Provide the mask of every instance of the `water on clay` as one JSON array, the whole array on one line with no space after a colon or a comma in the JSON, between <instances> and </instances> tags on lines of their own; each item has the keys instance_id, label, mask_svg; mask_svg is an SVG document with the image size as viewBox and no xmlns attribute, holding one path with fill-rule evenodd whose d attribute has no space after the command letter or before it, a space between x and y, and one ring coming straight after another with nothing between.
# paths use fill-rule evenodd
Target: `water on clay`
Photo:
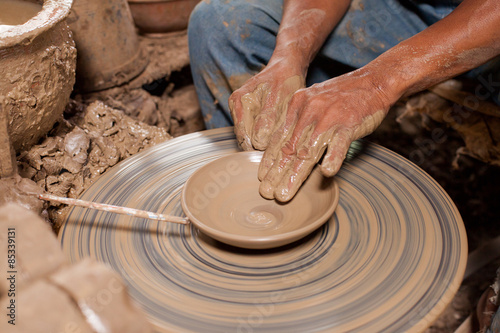
<instances>
[{"instance_id":1,"label":"water on clay","mask_svg":"<svg viewBox=\"0 0 500 333\"><path fill-rule=\"evenodd\" d=\"M25 1L11 0L0 0L0 33L9 29L17 25L21 25L25 23L41 11L42 6L38 4Z\"/></svg>"}]
</instances>

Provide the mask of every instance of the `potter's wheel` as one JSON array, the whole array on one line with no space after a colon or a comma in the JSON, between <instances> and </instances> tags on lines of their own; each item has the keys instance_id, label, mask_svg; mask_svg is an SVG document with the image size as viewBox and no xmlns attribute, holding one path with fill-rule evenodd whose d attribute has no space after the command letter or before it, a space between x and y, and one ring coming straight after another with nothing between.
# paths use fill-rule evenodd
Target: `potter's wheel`
<instances>
[{"instance_id":1,"label":"potter's wheel","mask_svg":"<svg viewBox=\"0 0 500 333\"><path fill-rule=\"evenodd\" d=\"M314 332L318 331L351 332L387 332L420 331L432 323L451 300L459 286L465 267L467 250L465 231L457 209L442 188L424 172L398 155L384 148L364 142L356 142L351 147L350 155L336 178L340 188L340 200L334 216L321 228L307 238L283 248L262 251L242 250L213 241L190 226L151 221L74 207L58 234L64 250L72 262L89 256L107 263L120 273L128 285L130 294L143 309L158 332ZM231 127L187 135L154 147L119 164L97 180L83 195L82 199L136 208L173 215L182 215L180 196L182 186L192 172L213 159L238 151Z\"/></svg>"}]
</instances>

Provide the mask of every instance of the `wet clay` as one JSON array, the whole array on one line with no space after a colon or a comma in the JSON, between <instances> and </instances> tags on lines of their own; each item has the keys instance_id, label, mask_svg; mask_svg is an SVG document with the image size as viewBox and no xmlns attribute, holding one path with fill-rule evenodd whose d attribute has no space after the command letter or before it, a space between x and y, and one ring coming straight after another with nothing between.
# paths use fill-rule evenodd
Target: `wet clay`
<instances>
[{"instance_id":1,"label":"wet clay","mask_svg":"<svg viewBox=\"0 0 500 333\"><path fill-rule=\"evenodd\" d=\"M0 226L3 231L0 235L0 246L3 255L8 243L7 228L14 228L16 231L16 270L18 274L16 282L17 287L23 287L31 283L37 279L45 277L67 263L66 259L61 250L58 242L48 223L44 221L35 213L15 203L9 203L5 205L0 205ZM0 297L5 296L9 287L9 281L5 279L0 279ZM0 263L0 268L5 272L9 271L7 259ZM2 192L7 189L0 188Z\"/></svg>"},{"instance_id":2,"label":"wet clay","mask_svg":"<svg viewBox=\"0 0 500 333\"><path fill-rule=\"evenodd\" d=\"M100 102L94 102L88 106L73 101L68 107L68 120L61 121L54 134L18 157L19 175L34 181L41 188L52 194L60 196L78 197L93 181L97 177L103 173L110 167L122 160L142 150L171 138L165 129L146 125L127 116L121 111L109 107Z\"/></svg>"},{"instance_id":3,"label":"wet clay","mask_svg":"<svg viewBox=\"0 0 500 333\"><path fill-rule=\"evenodd\" d=\"M459 148L456 152L456 156L453 162L454 168L458 168L460 156L467 155L489 164L500 166L500 118L495 116L486 115L479 112L466 108L457 107L457 106L431 92L427 92L413 96L409 99L406 105L406 111L402 114L398 120L399 122L410 121L420 121L424 123L430 118L439 123L445 124L458 132L465 142L465 146ZM446 136L433 134L432 139L437 141L446 140Z\"/></svg>"},{"instance_id":4,"label":"wet clay","mask_svg":"<svg viewBox=\"0 0 500 333\"><path fill-rule=\"evenodd\" d=\"M87 92L103 90L123 84L140 74L145 68L148 62L149 55L140 45L130 10L126 0L74 0L68 22L73 33L75 42L79 52L77 60L77 69L75 89L81 92Z\"/></svg>"},{"instance_id":5,"label":"wet clay","mask_svg":"<svg viewBox=\"0 0 500 333\"><path fill-rule=\"evenodd\" d=\"M283 116L286 112L288 104L291 98L296 91L304 86L304 80L300 75L295 75L285 80L277 93L272 90L269 84L265 83L259 84L255 90L242 96L241 98L242 116L238 117L233 113L233 119L240 120L235 124L237 133L242 133L238 140L243 149L247 150L254 148L262 150L267 148L271 134L282 124L285 118ZM269 110L268 100L273 94L277 95L272 97L274 100L274 105ZM231 109L234 109L234 105L230 105ZM262 115L262 111L268 112Z\"/></svg>"},{"instance_id":6,"label":"wet clay","mask_svg":"<svg viewBox=\"0 0 500 333\"><path fill-rule=\"evenodd\" d=\"M77 327L77 331L83 333L95 333L82 314L75 303L71 299L64 291L44 280L39 280L26 287L16 295L16 302L19 308L23 309L23 316L24 320L17 320L15 326L8 324L7 320L0 321L0 330L3 332L31 332L35 333L50 332L65 332L69 328ZM6 297L0 300L0 305L3 309L8 307L10 299Z\"/></svg>"},{"instance_id":7,"label":"wet clay","mask_svg":"<svg viewBox=\"0 0 500 333\"><path fill-rule=\"evenodd\" d=\"M333 217L321 228L307 237L287 246L269 250L239 249L216 241L193 227L162 223L141 223L127 216L112 216L108 213L89 214L88 210L76 207L71 212L59 235L64 251L71 261L79 261L85 256L103 259L115 268L127 281L134 299L141 303L157 332L309 332L316 331L339 332L423 332L449 303L461 282L467 259L466 235L458 211L444 191L427 174L405 159L377 145L357 142L351 146L350 157L335 178L341 190L339 203ZM219 157L238 152L237 143L230 127L177 138L133 156L118 168L109 169L81 196L86 200L98 200L112 204L124 203L131 207L144 208L171 215L181 215L181 185L199 168ZM205 194L209 202L215 194L221 195L227 177L214 173L214 181ZM277 214L261 209L250 217L250 223L260 228L274 220L255 216ZM229 174L238 175L238 165L228 163L223 170ZM237 194L230 196L231 204L237 200ZM198 196L200 206L204 201Z\"/></svg>"},{"instance_id":8,"label":"wet clay","mask_svg":"<svg viewBox=\"0 0 500 333\"><path fill-rule=\"evenodd\" d=\"M15 240L16 261L13 268L8 266L8 261L0 262L0 269L10 274L6 277L14 276L15 282L8 278L0 280L0 305L7 309L13 298L17 309L22 309L22 320L14 318L14 325L5 320L0 322L0 332L66 332L69 327L78 327L78 332L122 332L127 333L152 332L144 316L130 299L121 277L104 265L87 259L73 265L68 263L59 243L49 225L34 213L18 205L12 203L0 207L0 227L6 232L0 233L0 246L3 255L7 256L9 240L7 230L14 230L11 239ZM14 296L11 287L15 285Z\"/></svg>"},{"instance_id":9,"label":"wet clay","mask_svg":"<svg viewBox=\"0 0 500 333\"><path fill-rule=\"evenodd\" d=\"M333 179L325 179L318 170L312 173L307 181L293 200L286 204L282 204L274 200L266 200L258 194L259 183L257 172L263 152L253 152L243 152L224 157L206 165L198 170L186 182L182 196L182 203L184 211L194 225L198 227L201 231L218 240L238 247L258 249L272 248L290 243L307 235L322 225L333 213L337 205L339 197L339 188Z\"/></svg>"},{"instance_id":10,"label":"wet clay","mask_svg":"<svg viewBox=\"0 0 500 333\"><path fill-rule=\"evenodd\" d=\"M42 8L42 6L38 4L26 1L10 0L0 0L0 25L9 25L11 26L23 24L36 15Z\"/></svg>"},{"instance_id":11,"label":"wet clay","mask_svg":"<svg viewBox=\"0 0 500 333\"><path fill-rule=\"evenodd\" d=\"M74 83L76 59L76 52L69 28L64 20L69 11L71 0L45 0L43 9L35 17L24 24L15 26L0 35L0 51L3 55L0 59L0 95L4 96L3 103L3 110L8 116L8 128L12 145L17 152L30 147L49 131L57 120L61 118L63 110L68 101Z\"/></svg>"},{"instance_id":12,"label":"wet clay","mask_svg":"<svg viewBox=\"0 0 500 333\"><path fill-rule=\"evenodd\" d=\"M43 190L33 181L27 178L23 178L16 174L11 177L5 177L0 179L0 205L11 203L17 204L45 217L46 217L46 213L44 210L43 202L37 199L35 196Z\"/></svg>"},{"instance_id":13,"label":"wet clay","mask_svg":"<svg viewBox=\"0 0 500 333\"><path fill-rule=\"evenodd\" d=\"M75 304L78 304L79 309L86 318L91 327L97 332L111 332L130 333L134 332L147 333L151 333L151 329L144 315L129 298L126 287L118 274L103 264L88 259L76 264L59 270L53 274L48 279L49 281L66 292ZM105 302L99 301L105 298Z\"/></svg>"}]
</instances>

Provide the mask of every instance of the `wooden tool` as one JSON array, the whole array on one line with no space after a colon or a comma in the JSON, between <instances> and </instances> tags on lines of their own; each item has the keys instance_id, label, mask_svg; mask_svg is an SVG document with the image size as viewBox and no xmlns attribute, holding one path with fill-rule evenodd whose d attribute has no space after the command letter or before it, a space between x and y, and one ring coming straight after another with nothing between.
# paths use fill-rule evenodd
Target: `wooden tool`
<instances>
[{"instance_id":1,"label":"wooden tool","mask_svg":"<svg viewBox=\"0 0 500 333\"><path fill-rule=\"evenodd\" d=\"M167 222L182 224L189 224L189 219L181 217L165 215L163 214L150 212L131 208L112 205L87 201L78 199L66 198L44 193L45 194L39 194L38 198L43 200L57 202L69 205L78 206L97 210L109 212L143 218Z\"/></svg>"}]
</instances>

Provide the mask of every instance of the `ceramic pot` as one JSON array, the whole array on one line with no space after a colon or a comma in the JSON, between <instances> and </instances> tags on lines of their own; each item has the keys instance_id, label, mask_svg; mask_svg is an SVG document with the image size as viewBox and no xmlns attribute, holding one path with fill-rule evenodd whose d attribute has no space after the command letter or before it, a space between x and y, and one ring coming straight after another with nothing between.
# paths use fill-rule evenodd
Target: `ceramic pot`
<instances>
[{"instance_id":1,"label":"ceramic pot","mask_svg":"<svg viewBox=\"0 0 500 333\"><path fill-rule=\"evenodd\" d=\"M126 0L74 0L74 4L69 17L68 21L74 34L74 38L78 51L76 81L75 88L81 92L98 91L118 86L129 81L140 74L144 70L148 63L147 53L140 46L138 38L129 7Z\"/></svg>"},{"instance_id":2,"label":"ceramic pot","mask_svg":"<svg viewBox=\"0 0 500 333\"><path fill-rule=\"evenodd\" d=\"M7 126L12 146L18 152L33 145L52 128L56 121L61 118L64 108L67 103L74 84L75 77L76 53L72 36L65 19L69 13L73 0L34 0L30 2L41 4L42 8L38 14L23 24L16 25L9 29L0 33L0 101L3 105L3 111L7 116Z\"/></svg>"},{"instance_id":3,"label":"ceramic pot","mask_svg":"<svg viewBox=\"0 0 500 333\"><path fill-rule=\"evenodd\" d=\"M163 33L177 31L186 29L188 24L190 14L200 0L128 0L136 26L139 28L140 32L145 34L156 33Z\"/></svg>"}]
</instances>

